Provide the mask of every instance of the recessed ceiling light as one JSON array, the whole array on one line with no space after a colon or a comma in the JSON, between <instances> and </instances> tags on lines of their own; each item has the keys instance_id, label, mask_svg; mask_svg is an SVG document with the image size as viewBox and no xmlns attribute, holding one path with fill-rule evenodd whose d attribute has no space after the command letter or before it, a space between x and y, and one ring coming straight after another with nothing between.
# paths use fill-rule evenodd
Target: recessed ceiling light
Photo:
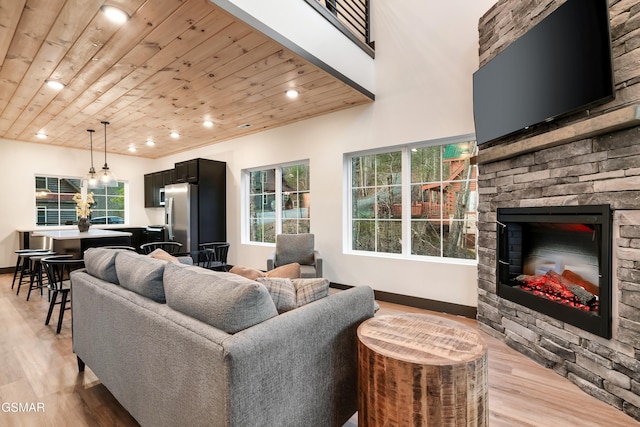
<instances>
[{"instance_id":1,"label":"recessed ceiling light","mask_svg":"<svg viewBox=\"0 0 640 427\"><path fill-rule=\"evenodd\" d=\"M154 146L155 144L155 143L152 139L148 139L146 142L146 145L149 146Z\"/></svg>"},{"instance_id":2,"label":"recessed ceiling light","mask_svg":"<svg viewBox=\"0 0 640 427\"><path fill-rule=\"evenodd\" d=\"M135 146L132 145L128 147L128 151L131 152L136 152L137 150Z\"/></svg>"},{"instance_id":3,"label":"recessed ceiling light","mask_svg":"<svg viewBox=\"0 0 640 427\"><path fill-rule=\"evenodd\" d=\"M43 132L39 132L35 134L38 139L46 139L47 137L47 135Z\"/></svg>"},{"instance_id":4,"label":"recessed ceiling light","mask_svg":"<svg viewBox=\"0 0 640 427\"><path fill-rule=\"evenodd\" d=\"M58 81L54 80L46 80L46 84L51 88L55 90L60 90L64 88L64 84Z\"/></svg>"},{"instance_id":5,"label":"recessed ceiling light","mask_svg":"<svg viewBox=\"0 0 640 427\"><path fill-rule=\"evenodd\" d=\"M108 19L117 24L123 24L128 21L129 17L127 13L116 7L103 5L101 8L102 11Z\"/></svg>"},{"instance_id":6,"label":"recessed ceiling light","mask_svg":"<svg viewBox=\"0 0 640 427\"><path fill-rule=\"evenodd\" d=\"M291 89L285 92L288 98L294 99L298 97L299 93L297 90Z\"/></svg>"},{"instance_id":7,"label":"recessed ceiling light","mask_svg":"<svg viewBox=\"0 0 640 427\"><path fill-rule=\"evenodd\" d=\"M209 120L205 120L203 123L203 126L208 127L213 127L213 122Z\"/></svg>"},{"instance_id":8,"label":"recessed ceiling light","mask_svg":"<svg viewBox=\"0 0 640 427\"><path fill-rule=\"evenodd\" d=\"M180 134L179 133L174 131L175 132L171 132L170 136L175 139L179 138L180 136Z\"/></svg>"},{"instance_id":9,"label":"recessed ceiling light","mask_svg":"<svg viewBox=\"0 0 640 427\"><path fill-rule=\"evenodd\" d=\"M238 126L237 127L241 129L248 128L252 126L252 124L250 123L245 123L243 124L242 124Z\"/></svg>"}]
</instances>

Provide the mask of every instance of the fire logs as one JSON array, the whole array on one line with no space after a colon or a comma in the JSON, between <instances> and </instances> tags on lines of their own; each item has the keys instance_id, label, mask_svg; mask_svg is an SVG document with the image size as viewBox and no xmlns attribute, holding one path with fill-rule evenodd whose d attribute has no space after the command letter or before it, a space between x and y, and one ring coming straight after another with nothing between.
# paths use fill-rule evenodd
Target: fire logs
<instances>
[{"instance_id":1,"label":"fire logs","mask_svg":"<svg viewBox=\"0 0 640 427\"><path fill-rule=\"evenodd\" d=\"M585 283L589 283L588 289L597 291L597 287L584 280L578 275L566 269L561 275L551 270L544 275L519 275L515 279L523 290L527 290L538 296L586 311L598 311L598 299L597 294L592 293L583 286ZM568 278L573 278L576 282Z\"/></svg>"}]
</instances>

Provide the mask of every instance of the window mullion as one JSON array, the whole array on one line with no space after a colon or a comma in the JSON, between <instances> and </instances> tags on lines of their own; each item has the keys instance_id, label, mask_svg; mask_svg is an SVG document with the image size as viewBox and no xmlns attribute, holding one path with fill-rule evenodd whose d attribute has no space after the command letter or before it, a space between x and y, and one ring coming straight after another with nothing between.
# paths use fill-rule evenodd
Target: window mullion
<instances>
[{"instance_id":1,"label":"window mullion","mask_svg":"<svg viewBox=\"0 0 640 427\"><path fill-rule=\"evenodd\" d=\"M402 224L401 228L402 232L401 236L402 240L402 254L406 256L411 254L411 174L410 150L406 146L402 152L402 162L401 166L402 172L401 176L402 181L402 185L401 189L402 193Z\"/></svg>"},{"instance_id":2,"label":"window mullion","mask_svg":"<svg viewBox=\"0 0 640 427\"><path fill-rule=\"evenodd\" d=\"M444 167L444 146L440 146L440 163L439 167L440 171L440 175L439 179L440 183L440 197L441 201L440 206L440 257L444 257L444 242L445 238L444 231L444 225L445 219L444 217L446 201L445 198L444 185L444 177L443 173Z\"/></svg>"},{"instance_id":3,"label":"window mullion","mask_svg":"<svg viewBox=\"0 0 640 427\"><path fill-rule=\"evenodd\" d=\"M275 232L276 236L282 233L282 195L282 168L280 167L275 169L275 199L276 203L275 212Z\"/></svg>"}]
</instances>

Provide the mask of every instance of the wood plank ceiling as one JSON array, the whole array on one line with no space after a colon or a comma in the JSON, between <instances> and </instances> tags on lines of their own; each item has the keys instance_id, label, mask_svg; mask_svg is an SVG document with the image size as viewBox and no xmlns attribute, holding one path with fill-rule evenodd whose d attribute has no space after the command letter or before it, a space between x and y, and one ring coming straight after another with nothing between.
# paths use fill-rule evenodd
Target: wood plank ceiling
<instances>
[{"instance_id":1,"label":"wood plank ceiling","mask_svg":"<svg viewBox=\"0 0 640 427\"><path fill-rule=\"evenodd\" d=\"M0 138L85 149L89 148L88 128L95 129L94 150L104 150L104 129L100 121L110 121L107 131L107 150L112 153L156 158L280 126L331 112L372 102L370 98L205 0L0 0ZM111 23L100 10L104 3L120 7L130 15L130 20L121 26ZM48 80L59 80L66 86L57 92L44 84ZM287 98L284 92L290 88L298 89L300 96L294 100ZM39 131L49 136L43 141L35 136ZM181 135L177 140L169 136L174 130ZM214 127L202 126L205 120L213 121ZM153 139L155 146L146 146L146 139ZM130 144L138 150L134 153L129 151ZM248 123L251 127L238 127Z\"/></svg>"}]
</instances>

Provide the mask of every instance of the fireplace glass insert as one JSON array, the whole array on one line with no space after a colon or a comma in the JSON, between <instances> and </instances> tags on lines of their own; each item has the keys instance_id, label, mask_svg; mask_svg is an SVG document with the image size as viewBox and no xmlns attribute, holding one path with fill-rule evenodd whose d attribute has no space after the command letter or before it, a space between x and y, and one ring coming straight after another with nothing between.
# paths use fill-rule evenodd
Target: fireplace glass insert
<instances>
[{"instance_id":1,"label":"fireplace glass insert","mask_svg":"<svg viewBox=\"0 0 640 427\"><path fill-rule=\"evenodd\" d=\"M526 208L498 208L497 216L497 294L501 297L603 337L611 338L611 213L609 205L590 205L585 206L532 207Z\"/></svg>"}]
</instances>

